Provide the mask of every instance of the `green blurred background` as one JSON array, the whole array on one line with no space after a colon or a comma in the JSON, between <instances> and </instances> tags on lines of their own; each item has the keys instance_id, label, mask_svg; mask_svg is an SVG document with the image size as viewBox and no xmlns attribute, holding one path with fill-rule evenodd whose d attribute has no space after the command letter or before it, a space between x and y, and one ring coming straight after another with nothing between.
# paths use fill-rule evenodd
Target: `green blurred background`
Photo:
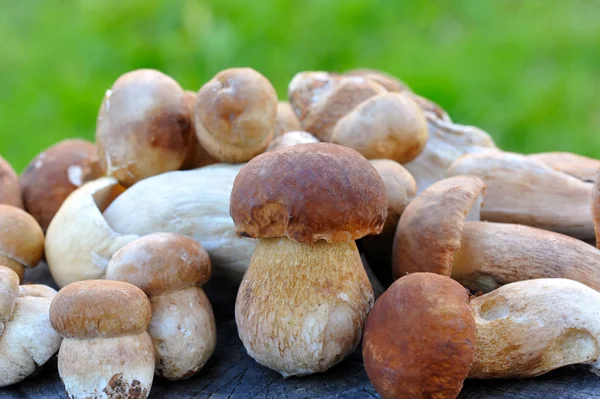
<instances>
[{"instance_id":1,"label":"green blurred background","mask_svg":"<svg viewBox=\"0 0 600 399\"><path fill-rule=\"evenodd\" d=\"M343 0L273 1L124 0L4 1L0 4L0 152L20 172L38 152L65 137L82 137L93 140L96 114L105 91L120 74L136 68L156 68L174 77L184 88L196 90L220 70L236 66L251 66L269 77L283 100L288 82L300 70L342 70L360 67L378 68L397 75L419 93L441 104L457 122L479 126L490 133L502 149L527 153L562 149L600 158L600 3L596 1L480 1L472 0L439 2Z\"/></svg>"}]
</instances>

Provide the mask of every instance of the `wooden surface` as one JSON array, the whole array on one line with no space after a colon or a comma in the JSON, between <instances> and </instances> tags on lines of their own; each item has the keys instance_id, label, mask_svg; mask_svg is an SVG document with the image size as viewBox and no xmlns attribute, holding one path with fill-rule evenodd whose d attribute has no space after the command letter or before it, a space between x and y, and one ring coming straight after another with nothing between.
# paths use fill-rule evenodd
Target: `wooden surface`
<instances>
[{"instance_id":1,"label":"wooden surface","mask_svg":"<svg viewBox=\"0 0 600 399\"><path fill-rule=\"evenodd\" d=\"M283 379L279 374L259 365L248 356L238 338L233 317L233 309L235 298L235 287L221 280L215 280L205 288L215 310L218 328L218 343L215 353L200 374L187 381L171 383L155 377L150 398L213 399L251 399L358 398L380 398L366 376L359 351L337 366L325 373L302 378ZM518 399L524 398L535 399L563 398L567 399L600 398L600 378L581 367L567 367L535 379L521 380L467 381L459 399L497 398ZM67 397L56 370L56 359L52 358L36 375L16 385L0 390L0 398L42 398L54 399ZM27 274L25 282L50 282L46 266L40 266Z\"/></svg>"}]
</instances>

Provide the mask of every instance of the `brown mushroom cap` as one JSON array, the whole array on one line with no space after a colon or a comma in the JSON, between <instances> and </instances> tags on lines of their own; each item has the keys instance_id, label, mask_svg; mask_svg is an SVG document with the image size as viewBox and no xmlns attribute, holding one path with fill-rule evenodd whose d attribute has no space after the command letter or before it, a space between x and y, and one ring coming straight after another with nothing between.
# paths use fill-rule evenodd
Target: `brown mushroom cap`
<instances>
[{"instance_id":1,"label":"brown mushroom cap","mask_svg":"<svg viewBox=\"0 0 600 399\"><path fill-rule=\"evenodd\" d=\"M318 143L320 141L311 134L307 132L301 131L292 131L283 134L272 141L267 150L268 151L273 151L288 147L294 146L300 144Z\"/></svg>"},{"instance_id":2,"label":"brown mushroom cap","mask_svg":"<svg viewBox=\"0 0 600 399\"><path fill-rule=\"evenodd\" d=\"M40 261L44 252L44 235L42 230L38 223L31 215L20 209L10 205L0 204L0 265L3 257L16 262L25 267L35 267Z\"/></svg>"},{"instance_id":3,"label":"brown mushroom cap","mask_svg":"<svg viewBox=\"0 0 600 399\"><path fill-rule=\"evenodd\" d=\"M129 243L116 252L111 259L106 271L106 278L110 280L116 280L128 282L140 288L149 296L160 295L179 290L195 285L201 285L209 280L211 273L211 262L208 254L199 242L189 237L174 233L154 233L140 238Z\"/></svg>"},{"instance_id":4,"label":"brown mushroom cap","mask_svg":"<svg viewBox=\"0 0 600 399\"><path fill-rule=\"evenodd\" d=\"M429 273L415 273L397 280L376 302L370 313L366 323L363 339L363 357L367 375L379 393L385 398L456 398L462 388L463 382L468 374L474 359L476 336L475 322L469 307L469 300L466 290L456 282L447 277Z\"/></svg>"},{"instance_id":5,"label":"brown mushroom cap","mask_svg":"<svg viewBox=\"0 0 600 399\"><path fill-rule=\"evenodd\" d=\"M391 159L404 164L414 159L423 151L428 139L428 127L423 111L408 95L396 93L384 93L372 97L359 104L356 108L338 121L333 130L330 141L339 144L355 149L368 159Z\"/></svg>"},{"instance_id":6,"label":"brown mushroom cap","mask_svg":"<svg viewBox=\"0 0 600 399\"><path fill-rule=\"evenodd\" d=\"M277 108L276 125L274 133L274 139L283 135L288 132L296 131L300 131L301 127L300 123L289 102L285 101L279 101Z\"/></svg>"},{"instance_id":7,"label":"brown mushroom cap","mask_svg":"<svg viewBox=\"0 0 600 399\"><path fill-rule=\"evenodd\" d=\"M597 170L592 196L592 214L597 247L600 248L600 169Z\"/></svg>"},{"instance_id":8,"label":"brown mushroom cap","mask_svg":"<svg viewBox=\"0 0 600 399\"><path fill-rule=\"evenodd\" d=\"M595 180L596 171L600 168L600 160L590 158L576 154L564 152L548 152L528 155L531 158L541 162L556 170L570 175L586 182L594 182Z\"/></svg>"},{"instance_id":9,"label":"brown mushroom cap","mask_svg":"<svg viewBox=\"0 0 600 399\"><path fill-rule=\"evenodd\" d=\"M77 338L82 339L100 337L109 338L123 335L142 334L147 328L151 319L151 307L150 302L143 291L131 284L119 281L101 280L87 280L69 284L60 290L53 300L50 309L50 318L53 328L62 336L66 338Z\"/></svg>"},{"instance_id":10,"label":"brown mushroom cap","mask_svg":"<svg viewBox=\"0 0 600 399\"><path fill-rule=\"evenodd\" d=\"M393 256L393 274L396 279L413 272L429 272L447 276L451 275L454 252L460 250L463 225L471 209L478 210L476 203L483 195L485 185L479 178L472 176L457 176L434 183L413 200L405 209L398 224L394 241Z\"/></svg>"},{"instance_id":11,"label":"brown mushroom cap","mask_svg":"<svg viewBox=\"0 0 600 399\"><path fill-rule=\"evenodd\" d=\"M232 68L220 72L211 80L201 87L197 95L194 117L196 134L201 144L209 154L222 161L235 163L244 162L263 152L272 140L275 128L277 109L277 95L270 81L258 72L250 68Z\"/></svg>"},{"instance_id":12,"label":"brown mushroom cap","mask_svg":"<svg viewBox=\"0 0 600 399\"><path fill-rule=\"evenodd\" d=\"M50 222L66 198L76 189L88 180L92 180L101 176L102 172L97 164L97 151L95 145L85 140L77 139L72 139L59 142L35 157L20 177L20 181L25 208L38 222L45 232Z\"/></svg>"},{"instance_id":13,"label":"brown mushroom cap","mask_svg":"<svg viewBox=\"0 0 600 399\"><path fill-rule=\"evenodd\" d=\"M11 269L0 265L0 335L1 334L3 327L1 323L2 322L10 318L13 312L14 306L16 301L19 296L19 276Z\"/></svg>"},{"instance_id":14,"label":"brown mushroom cap","mask_svg":"<svg viewBox=\"0 0 600 399\"><path fill-rule=\"evenodd\" d=\"M142 179L165 172L179 169L185 159L189 143L190 126L191 122L184 101L184 91L174 79L158 71L149 69L140 69L121 75L106 94L99 112L96 129L96 138L99 160L103 168L110 175L114 176L124 185L129 186Z\"/></svg>"},{"instance_id":15,"label":"brown mushroom cap","mask_svg":"<svg viewBox=\"0 0 600 399\"><path fill-rule=\"evenodd\" d=\"M23 204L21 194L21 190L19 185L18 176L12 167L4 158L0 156L0 204L6 204L18 207L23 209Z\"/></svg>"},{"instance_id":16,"label":"brown mushroom cap","mask_svg":"<svg viewBox=\"0 0 600 399\"><path fill-rule=\"evenodd\" d=\"M248 162L241 170L235 179L230 199L230 212L239 236L255 238L280 237L285 236L298 242L307 243L322 239L332 242L341 242L355 240L369 234L379 234L382 229L387 215L387 198L384 183L374 167L358 152L342 146L326 143L298 145L263 154Z\"/></svg>"},{"instance_id":17,"label":"brown mushroom cap","mask_svg":"<svg viewBox=\"0 0 600 399\"><path fill-rule=\"evenodd\" d=\"M193 122L194 118L194 112L197 93L192 91L186 90L184 93L184 100L186 108L188 112L191 123L191 132L189 136L189 144L186 158L182 165L181 169L192 169L220 162L210 155L200 144L196 134L195 125Z\"/></svg>"},{"instance_id":18,"label":"brown mushroom cap","mask_svg":"<svg viewBox=\"0 0 600 399\"><path fill-rule=\"evenodd\" d=\"M394 92L398 92L409 91L411 90L409 86L396 77L388 73L379 70L367 68L357 68L359 69L354 69L344 72L344 75L353 76L357 76L365 78L373 81L384 87L387 91Z\"/></svg>"}]
</instances>

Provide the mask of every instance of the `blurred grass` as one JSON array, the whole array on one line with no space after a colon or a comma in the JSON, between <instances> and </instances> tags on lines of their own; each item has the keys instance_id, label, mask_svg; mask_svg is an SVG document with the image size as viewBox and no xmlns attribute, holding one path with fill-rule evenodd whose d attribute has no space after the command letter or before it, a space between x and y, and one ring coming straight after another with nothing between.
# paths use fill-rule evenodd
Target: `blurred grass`
<instances>
[{"instance_id":1,"label":"blurred grass","mask_svg":"<svg viewBox=\"0 0 600 399\"><path fill-rule=\"evenodd\" d=\"M572 151L600 159L600 8L598 2L581 0L483 1L462 0L432 3L425 2L348 0L266 1L130 0L110 3L102 0L52 0L4 1L0 7L0 152L20 172L38 152L65 137L84 137L93 141L96 115L104 92L121 73L141 67L156 68L174 77L184 88L196 90L221 69L237 66L251 66L271 79L281 98L285 98L288 81L300 70L342 70L359 67L379 68L399 76L415 90L441 104L457 122L479 126L490 133L502 149L527 153L557 150Z\"/></svg>"}]
</instances>

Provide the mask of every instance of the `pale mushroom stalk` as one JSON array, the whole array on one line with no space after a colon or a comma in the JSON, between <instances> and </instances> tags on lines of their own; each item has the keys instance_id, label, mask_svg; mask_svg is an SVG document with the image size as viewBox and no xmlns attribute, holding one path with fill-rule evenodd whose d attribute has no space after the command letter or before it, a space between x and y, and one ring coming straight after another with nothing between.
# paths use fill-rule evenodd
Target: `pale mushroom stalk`
<instances>
[{"instance_id":1,"label":"pale mushroom stalk","mask_svg":"<svg viewBox=\"0 0 600 399\"><path fill-rule=\"evenodd\" d=\"M567 174L586 182L594 183L596 173L600 166L600 160L594 159L576 154L565 152L549 152L545 153L530 154L529 157L543 163L556 170Z\"/></svg>"}]
</instances>

